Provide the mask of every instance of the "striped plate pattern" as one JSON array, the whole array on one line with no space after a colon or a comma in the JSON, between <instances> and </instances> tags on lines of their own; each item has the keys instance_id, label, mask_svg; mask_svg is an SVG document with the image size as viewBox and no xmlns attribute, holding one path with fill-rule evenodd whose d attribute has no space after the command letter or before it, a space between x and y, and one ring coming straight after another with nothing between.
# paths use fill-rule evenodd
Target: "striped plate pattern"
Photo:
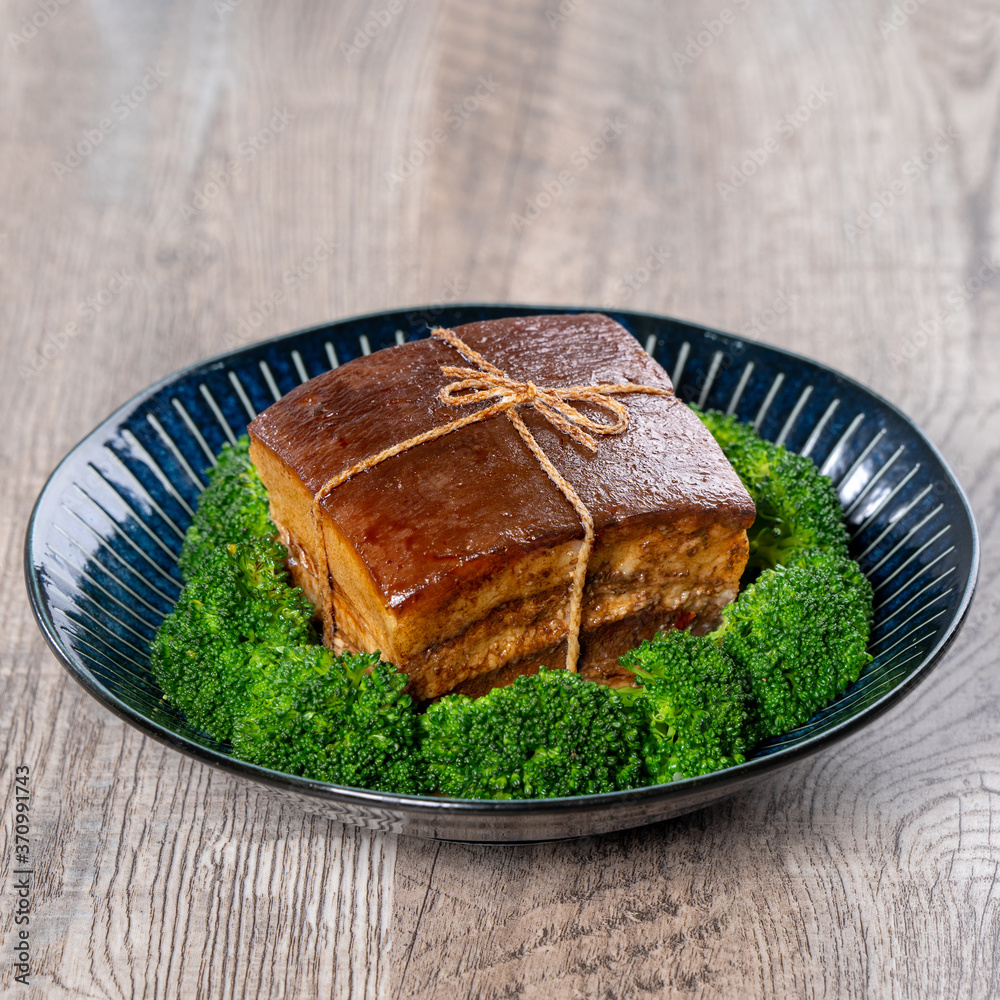
<instances>
[{"instance_id":1,"label":"striped plate pattern","mask_svg":"<svg viewBox=\"0 0 1000 1000\"><path fill-rule=\"evenodd\" d=\"M297 384L361 355L426 335L429 325L455 326L474 320L572 310L493 306L462 306L366 316L252 345L186 370L145 391L93 431L58 467L40 496L26 539L26 575L35 613L52 647L73 675L98 699L141 730L201 760L285 791L308 806L344 821L447 839L511 842L577 836L651 822L708 803L864 724L908 690L941 655L966 613L979 565L976 527L962 490L933 447L901 413L862 386L820 365L775 349L666 318L630 313L613 314L669 372L682 399L750 419L763 435L813 458L836 485L851 529L852 552L875 587L875 621L870 649L874 659L856 685L804 726L759 748L754 760L718 775L635 792L534 803L450 803L342 789L279 775L240 762L165 702L149 669L149 640L181 590L176 556L216 452L243 432L248 421Z\"/></svg>"}]
</instances>

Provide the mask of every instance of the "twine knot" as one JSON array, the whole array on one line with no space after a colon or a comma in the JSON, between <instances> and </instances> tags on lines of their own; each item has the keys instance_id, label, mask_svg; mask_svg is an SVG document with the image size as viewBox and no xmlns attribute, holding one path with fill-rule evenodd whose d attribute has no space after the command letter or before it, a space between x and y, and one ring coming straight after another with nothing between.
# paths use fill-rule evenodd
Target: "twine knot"
<instances>
[{"instance_id":1,"label":"twine knot","mask_svg":"<svg viewBox=\"0 0 1000 1000\"><path fill-rule=\"evenodd\" d=\"M592 452L597 450L596 436L617 435L625 432L629 424L629 413L624 405L611 397L610 393L626 391L634 387L622 385L582 385L566 388L539 387L532 381L518 382L480 358L480 363L490 366L484 369L441 366L443 375L457 379L440 390L439 399L447 406L455 407L493 401L497 412L506 412L523 405L530 405L556 429ZM580 411L571 402L591 404L605 411L612 419L607 423L595 420Z\"/></svg>"}]
</instances>

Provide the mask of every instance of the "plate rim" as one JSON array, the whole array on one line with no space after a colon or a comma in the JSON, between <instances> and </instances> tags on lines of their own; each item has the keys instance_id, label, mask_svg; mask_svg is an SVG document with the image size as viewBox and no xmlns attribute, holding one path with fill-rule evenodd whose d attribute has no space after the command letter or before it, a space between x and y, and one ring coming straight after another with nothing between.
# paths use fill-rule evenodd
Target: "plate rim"
<instances>
[{"instance_id":1,"label":"plate rim","mask_svg":"<svg viewBox=\"0 0 1000 1000\"><path fill-rule=\"evenodd\" d=\"M500 303L460 302L372 311L321 323L251 342L178 369L139 391L78 440L48 475L32 507L26 529L23 550L25 581L32 613L52 653L74 680L94 699L126 723L161 744L236 777L325 802L381 810L404 810L408 813L473 818L508 814L513 817L579 811L628 803L663 801L708 787L717 790L716 800L726 797L732 788L814 755L885 714L931 674L952 645L967 618L980 573L981 545L977 522L966 492L941 452L909 416L870 387L828 365L782 347L676 317L633 310L602 310L598 307ZM537 315L594 313L676 324L731 343L748 343L794 363L827 373L873 399L902 422L942 466L968 520L971 540L970 570L956 614L944 634L909 676L851 717L774 754L751 758L739 765L676 782L619 791L529 800L460 799L382 792L324 782L261 767L201 745L146 717L105 688L89 670L76 663L58 636L35 564L34 546L37 518L49 491L78 452L94 440L104 437L163 388L199 372L222 366L229 359L291 339L386 316L424 313L441 317L454 310L476 309L538 310Z\"/></svg>"}]
</instances>

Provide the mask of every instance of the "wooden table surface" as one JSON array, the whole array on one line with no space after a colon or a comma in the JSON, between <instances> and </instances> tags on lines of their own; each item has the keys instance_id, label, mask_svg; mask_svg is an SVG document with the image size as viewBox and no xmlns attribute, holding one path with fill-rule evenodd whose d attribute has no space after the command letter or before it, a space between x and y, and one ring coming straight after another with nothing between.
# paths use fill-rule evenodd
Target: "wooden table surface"
<instances>
[{"instance_id":1,"label":"wooden table surface","mask_svg":"<svg viewBox=\"0 0 1000 1000\"><path fill-rule=\"evenodd\" d=\"M0 724L3 854L0 864L0 990L4 997L416 997L979 998L1000 996L1000 595L997 506L1000 477L1000 248L997 235L1000 134L1000 36L996 2L713 0L680 4L585 0L348 0L321 2L12 0L1 4L0 330L3 426ZM672 314L798 350L861 379L916 418L969 489L984 538L984 566L970 622L933 676L874 726L711 810L628 833L535 848L470 848L360 832L311 817L142 737L87 697L52 658L30 616L22 580L21 547L30 506L55 463L90 428L148 383L234 343L373 310L456 300L620 306ZM14 983L15 904L10 845L15 765L30 766L37 877L31 912L32 986Z\"/></svg>"}]
</instances>

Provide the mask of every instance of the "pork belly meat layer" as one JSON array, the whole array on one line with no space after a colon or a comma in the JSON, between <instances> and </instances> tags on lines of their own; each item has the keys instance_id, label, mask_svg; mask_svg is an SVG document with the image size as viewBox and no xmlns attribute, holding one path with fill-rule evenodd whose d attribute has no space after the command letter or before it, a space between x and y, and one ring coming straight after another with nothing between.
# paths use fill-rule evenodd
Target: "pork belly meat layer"
<instances>
[{"instance_id":1,"label":"pork belly meat layer","mask_svg":"<svg viewBox=\"0 0 1000 1000\"><path fill-rule=\"evenodd\" d=\"M376 651L408 673L415 698L431 698L456 689L475 694L544 665L563 665L571 575L584 533L577 515L502 415L417 446L347 481L323 497L316 529L312 500L331 478L376 453L473 410L444 406L437 394L448 381L440 365L468 365L453 348L429 338L360 357L293 390L250 423L251 456L270 492L272 517L290 551L290 574L322 612L325 642L357 650ZM721 608L734 598L747 555L746 529L754 519L753 503L721 451L695 414L675 397L633 394L623 398L631 420L625 434L601 438L595 455L557 431L530 406L519 411L541 447L575 489L595 520L596 542L588 564L579 668L582 675L612 683L628 682L616 657L657 630L674 626L705 630L716 624ZM627 382L669 388L669 377L622 326L599 314L504 319L461 326L452 332L512 378L551 387ZM578 408L598 420L603 415L587 403Z\"/></svg>"}]
</instances>

